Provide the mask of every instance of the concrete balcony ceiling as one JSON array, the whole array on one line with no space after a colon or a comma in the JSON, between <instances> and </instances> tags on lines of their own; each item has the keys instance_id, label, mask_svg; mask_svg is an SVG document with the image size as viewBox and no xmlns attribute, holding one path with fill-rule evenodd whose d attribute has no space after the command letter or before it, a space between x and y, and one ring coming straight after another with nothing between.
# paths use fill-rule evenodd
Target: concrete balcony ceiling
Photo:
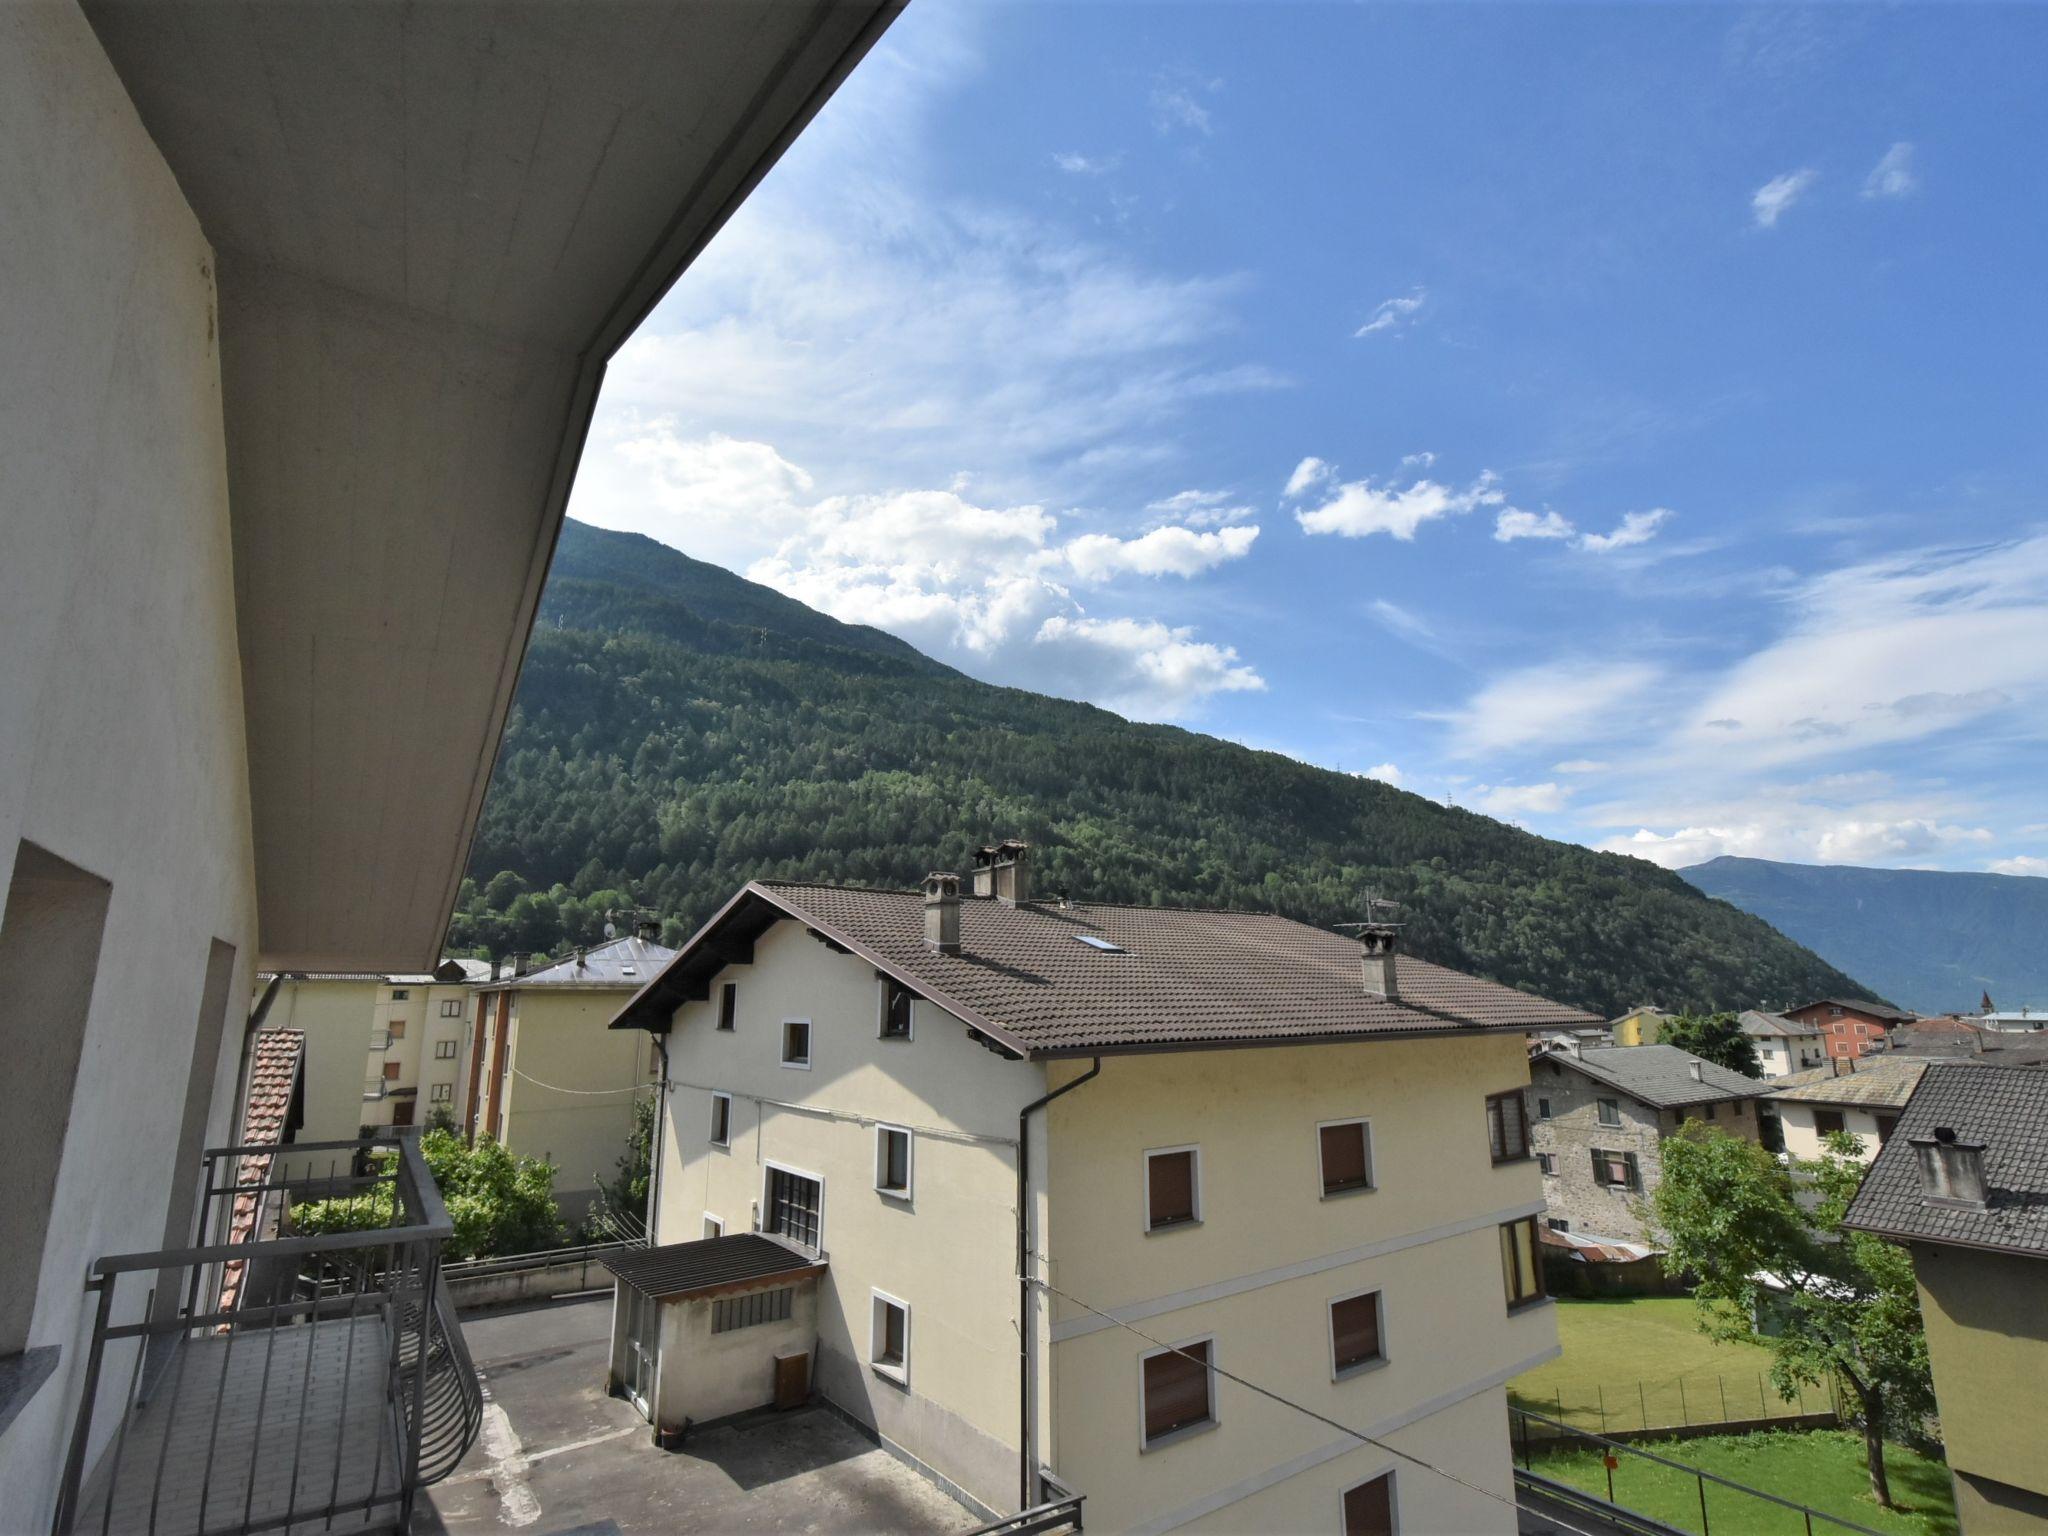
<instances>
[{"instance_id":1,"label":"concrete balcony ceiling","mask_svg":"<svg viewBox=\"0 0 2048 1536\"><path fill-rule=\"evenodd\" d=\"M891 21L902 0L606 0L596 4L84 0L86 13L212 243L263 962L267 968L390 969L430 965L454 900L604 364Z\"/></svg>"}]
</instances>

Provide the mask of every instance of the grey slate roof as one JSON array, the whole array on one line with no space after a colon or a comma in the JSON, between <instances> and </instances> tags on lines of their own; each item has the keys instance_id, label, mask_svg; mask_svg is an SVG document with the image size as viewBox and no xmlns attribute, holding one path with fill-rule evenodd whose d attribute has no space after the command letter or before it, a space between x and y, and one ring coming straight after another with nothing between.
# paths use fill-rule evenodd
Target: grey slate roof
<instances>
[{"instance_id":1,"label":"grey slate roof","mask_svg":"<svg viewBox=\"0 0 2048 1536\"><path fill-rule=\"evenodd\" d=\"M1396 961L1400 1002L1375 997L1364 990L1357 940L1278 916L1257 913L1089 904L1029 903L1017 906L971 897L961 900L962 954L942 955L926 946L921 892L759 881L747 887L689 943L668 971L615 1018L614 1027L665 1028L680 1001L707 995L708 979L776 918L792 917L910 986L1013 1050L1035 1056L1455 1032L1474 1027L1525 1031L1599 1024L1593 1015L1404 955ZM1081 942L1083 936L1110 942L1113 952Z\"/></svg>"},{"instance_id":2,"label":"grey slate roof","mask_svg":"<svg viewBox=\"0 0 2048 1536\"><path fill-rule=\"evenodd\" d=\"M588 949L580 958L573 952L561 961L518 978L504 978L479 990L546 989L638 990L674 958L677 951L637 937L622 937Z\"/></svg>"},{"instance_id":3,"label":"grey slate roof","mask_svg":"<svg viewBox=\"0 0 2048 1536\"><path fill-rule=\"evenodd\" d=\"M1752 1038L1788 1037L1801 1038L1814 1038L1822 1034L1817 1026L1780 1015L1756 1010L1744 1010L1737 1021L1743 1034Z\"/></svg>"},{"instance_id":4,"label":"grey slate roof","mask_svg":"<svg viewBox=\"0 0 2048 1536\"><path fill-rule=\"evenodd\" d=\"M1997 1067L1956 1063L1929 1063L1894 1133L1874 1160L1847 1215L1844 1225L1900 1240L1958 1244L2048 1259L2048 1071L2026 1067ZM1953 1128L1961 1141L1984 1143L1988 1209L1983 1211L1927 1204L1922 1197L1916 1157L1909 1138L1930 1136L1937 1127Z\"/></svg>"},{"instance_id":5,"label":"grey slate roof","mask_svg":"<svg viewBox=\"0 0 2048 1536\"><path fill-rule=\"evenodd\" d=\"M1917 1058L1895 1058L1887 1056L1858 1058L1855 1071L1837 1074L1828 1066L1786 1075L1767 1084L1773 1098L1809 1103L1897 1109L1907 1104L1929 1063Z\"/></svg>"},{"instance_id":6,"label":"grey slate roof","mask_svg":"<svg viewBox=\"0 0 2048 1536\"><path fill-rule=\"evenodd\" d=\"M821 1273L827 1264L819 1257L762 1234L742 1233L614 1253L601 1262L619 1278L651 1298L676 1299L744 1289L771 1280Z\"/></svg>"},{"instance_id":7,"label":"grey slate roof","mask_svg":"<svg viewBox=\"0 0 2048 1536\"><path fill-rule=\"evenodd\" d=\"M1653 1107L1664 1108L1759 1097L1769 1091L1769 1085L1700 1058L1671 1045L1655 1044L1642 1046L1587 1049L1576 1055L1555 1052L1542 1059L1566 1067L1576 1067L1588 1076ZM1694 1062L1700 1066L1701 1078L1691 1076Z\"/></svg>"}]
</instances>

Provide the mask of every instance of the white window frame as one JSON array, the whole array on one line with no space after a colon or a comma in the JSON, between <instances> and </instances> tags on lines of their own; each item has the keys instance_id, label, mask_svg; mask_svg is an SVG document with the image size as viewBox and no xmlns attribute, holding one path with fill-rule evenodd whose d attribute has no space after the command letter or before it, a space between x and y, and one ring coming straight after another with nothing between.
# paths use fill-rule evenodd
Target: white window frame
<instances>
[{"instance_id":1,"label":"white window frame","mask_svg":"<svg viewBox=\"0 0 2048 1536\"><path fill-rule=\"evenodd\" d=\"M907 1203L912 1201L915 1184L914 1162L916 1137L912 1129L906 1126L878 1123L874 1128L874 1186L877 1193L885 1197ZM901 1190L884 1187L882 1181L885 1166L884 1153L884 1137L888 1134L901 1134L905 1139L905 1184Z\"/></svg>"},{"instance_id":2,"label":"white window frame","mask_svg":"<svg viewBox=\"0 0 2048 1536\"><path fill-rule=\"evenodd\" d=\"M459 1041L451 1037L434 1042L434 1060L456 1060L459 1053Z\"/></svg>"},{"instance_id":3,"label":"white window frame","mask_svg":"<svg viewBox=\"0 0 2048 1536\"><path fill-rule=\"evenodd\" d=\"M1349 1530L1346 1521L1346 1500L1349 1493L1383 1478L1388 1479L1391 1527L1396 1536L1402 1531L1401 1503L1401 1489L1397 1466L1390 1465L1381 1472L1369 1477L1363 1478L1340 1489L1337 1496L1337 1532L1342 1536Z\"/></svg>"},{"instance_id":4,"label":"white window frame","mask_svg":"<svg viewBox=\"0 0 2048 1536\"><path fill-rule=\"evenodd\" d=\"M702 1214L703 1228L703 1239L710 1239L724 1236L725 1224L723 1219L705 1210Z\"/></svg>"},{"instance_id":5,"label":"white window frame","mask_svg":"<svg viewBox=\"0 0 2048 1536\"><path fill-rule=\"evenodd\" d=\"M462 999L443 999L441 1005L440 1016L446 1018L460 1018L464 1016L464 1004Z\"/></svg>"},{"instance_id":6,"label":"white window frame","mask_svg":"<svg viewBox=\"0 0 2048 1536\"><path fill-rule=\"evenodd\" d=\"M912 989L897 982L892 978L883 976L878 978L879 994L877 1038L890 1041L913 1042L915 1033L916 1006L919 999ZM888 1032L889 1001L891 990L898 987L910 994L906 1032L901 1035L895 1035Z\"/></svg>"},{"instance_id":7,"label":"white window frame","mask_svg":"<svg viewBox=\"0 0 2048 1536\"><path fill-rule=\"evenodd\" d=\"M808 1018L786 1018L782 1021L778 1046L780 1064L786 1068L810 1071L814 1058L814 1037L812 1020ZM805 1032L805 1056L800 1060L791 1060L788 1055L790 1025L801 1024Z\"/></svg>"},{"instance_id":8,"label":"white window frame","mask_svg":"<svg viewBox=\"0 0 2048 1536\"><path fill-rule=\"evenodd\" d=\"M1204 1179L1200 1144L1179 1145L1144 1149L1142 1156L1141 1205L1142 1230L1146 1236L1182 1231L1202 1225L1204 1218ZM1154 1227L1150 1205L1150 1161L1157 1156L1175 1155L1181 1153L1191 1153L1193 1214L1190 1219Z\"/></svg>"},{"instance_id":9,"label":"white window frame","mask_svg":"<svg viewBox=\"0 0 2048 1536\"><path fill-rule=\"evenodd\" d=\"M1374 1371L1386 1365L1391 1357L1388 1341L1384 1285L1360 1290L1353 1290L1327 1298L1325 1305L1327 1359L1330 1363L1331 1381L1339 1382ZM1360 1299L1369 1295L1376 1299L1377 1331L1379 1354L1373 1359L1342 1367L1337 1366L1335 1351L1334 1307L1343 1302Z\"/></svg>"},{"instance_id":10,"label":"white window frame","mask_svg":"<svg viewBox=\"0 0 2048 1536\"><path fill-rule=\"evenodd\" d=\"M1217 1386L1216 1335L1212 1333L1178 1340L1167 1346L1141 1351L1137 1357L1136 1383L1140 1455L1160 1450L1215 1429L1221 1422ZM1155 1441L1146 1436L1146 1401L1144 1362L1149 1359L1183 1350L1204 1343L1208 1346L1207 1360L1209 1413L1207 1418L1166 1433Z\"/></svg>"},{"instance_id":11,"label":"white window frame","mask_svg":"<svg viewBox=\"0 0 2048 1536\"><path fill-rule=\"evenodd\" d=\"M1554 1152L1544 1151L1536 1151L1532 1154L1537 1162L1542 1176L1548 1178L1557 1176L1557 1156Z\"/></svg>"},{"instance_id":12,"label":"white window frame","mask_svg":"<svg viewBox=\"0 0 2048 1536\"><path fill-rule=\"evenodd\" d=\"M913 1318L910 1303L878 1288L871 1288L871 1296L867 1358L871 1372L899 1386L908 1387L912 1357ZM879 1343L886 1336L881 1325L883 1306L894 1306L903 1314L903 1352L901 1365L888 1364L879 1358Z\"/></svg>"},{"instance_id":13,"label":"white window frame","mask_svg":"<svg viewBox=\"0 0 2048 1536\"><path fill-rule=\"evenodd\" d=\"M731 1145L733 1095L729 1092L712 1090L709 1095L711 1103L711 1117L707 1132L707 1141L710 1146L729 1150ZM725 1107L725 1137L721 1139L715 1135L718 1115L717 1104L723 1100Z\"/></svg>"},{"instance_id":14,"label":"white window frame","mask_svg":"<svg viewBox=\"0 0 2048 1536\"><path fill-rule=\"evenodd\" d=\"M443 1082L430 1084L429 1103L452 1103L454 1084Z\"/></svg>"},{"instance_id":15,"label":"white window frame","mask_svg":"<svg viewBox=\"0 0 2048 1536\"><path fill-rule=\"evenodd\" d=\"M1316 1122L1317 1178L1317 1196L1321 1200L1341 1199L1373 1192L1377 1190L1377 1173L1376 1152L1371 1119L1360 1115ZM1333 1191L1327 1189L1323 1171L1322 1131L1327 1127L1357 1125L1363 1127L1367 1183L1357 1188ZM1197 1199L1198 1212L1200 1200L1198 1188Z\"/></svg>"},{"instance_id":16,"label":"white window frame","mask_svg":"<svg viewBox=\"0 0 2048 1536\"><path fill-rule=\"evenodd\" d=\"M761 1175L756 1210L755 1231L765 1234L769 1232L765 1222L771 1213L770 1200L770 1184L773 1171L779 1171L816 1183L818 1190L817 1252L823 1253L825 1249L826 1179L821 1173L776 1160L764 1159L761 1165Z\"/></svg>"}]
</instances>

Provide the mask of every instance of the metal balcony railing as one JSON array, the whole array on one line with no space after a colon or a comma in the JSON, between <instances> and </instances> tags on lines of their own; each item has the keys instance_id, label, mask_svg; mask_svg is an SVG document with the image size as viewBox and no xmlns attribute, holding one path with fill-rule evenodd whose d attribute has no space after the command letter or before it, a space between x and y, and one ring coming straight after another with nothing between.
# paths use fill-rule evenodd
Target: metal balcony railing
<instances>
[{"instance_id":1,"label":"metal balcony railing","mask_svg":"<svg viewBox=\"0 0 2048 1536\"><path fill-rule=\"evenodd\" d=\"M390 1037L388 1028L372 1029L369 1046L370 1052L382 1052L389 1048Z\"/></svg>"},{"instance_id":2,"label":"metal balcony railing","mask_svg":"<svg viewBox=\"0 0 2048 1536\"><path fill-rule=\"evenodd\" d=\"M201 1232L223 1239L199 1248L102 1257L91 1268L97 1306L84 1386L53 1526L55 1535L231 1536L262 1531L408 1529L418 1489L449 1475L475 1437L482 1417L481 1390L440 1277L442 1248L453 1227L415 1141L389 1136L348 1142L225 1148L208 1152ZM295 1233L293 1213L325 1200L327 1233ZM324 1173L281 1177L283 1159L300 1169L325 1154Z\"/></svg>"}]
</instances>

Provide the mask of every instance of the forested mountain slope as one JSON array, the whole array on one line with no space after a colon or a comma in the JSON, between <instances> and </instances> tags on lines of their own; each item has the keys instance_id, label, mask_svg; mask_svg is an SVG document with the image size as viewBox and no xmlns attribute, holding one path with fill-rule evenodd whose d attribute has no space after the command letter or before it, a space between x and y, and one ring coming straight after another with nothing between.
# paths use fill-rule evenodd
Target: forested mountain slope
<instances>
[{"instance_id":1,"label":"forested mountain slope","mask_svg":"<svg viewBox=\"0 0 2048 1536\"><path fill-rule=\"evenodd\" d=\"M670 941L692 930L748 878L776 877L906 886L931 869L964 869L977 842L1017 834L1038 845L1039 887L1084 899L1268 909L1325 925L1363 917L1369 892L1401 901L1409 946L1431 959L1610 1014L1646 999L1671 1007L1735 1006L1862 987L1770 928L1650 864L1555 842L1377 783L1171 727L1134 724L1095 707L973 681L875 630L841 624L762 587L644 539L566 525L478 834L451 945L553 952L598 935L606 907L647 906L664 917Z\"/></svg>"},{"instance_id":2,"label":"forested mountain slope","mask_svg":"<svg viewBox=\"0 0 2048 1536\"><path fill-rule=\"evenodd\" d=\"M1696 887L1757 915L1863 979L1897 1004L1923 1012L1974 1011L1986 991L2000 1007L2048 1006L2048 878L1981 873L1807 865L1722 856L1680 872Z\"/></svg>"}]
</instances>

